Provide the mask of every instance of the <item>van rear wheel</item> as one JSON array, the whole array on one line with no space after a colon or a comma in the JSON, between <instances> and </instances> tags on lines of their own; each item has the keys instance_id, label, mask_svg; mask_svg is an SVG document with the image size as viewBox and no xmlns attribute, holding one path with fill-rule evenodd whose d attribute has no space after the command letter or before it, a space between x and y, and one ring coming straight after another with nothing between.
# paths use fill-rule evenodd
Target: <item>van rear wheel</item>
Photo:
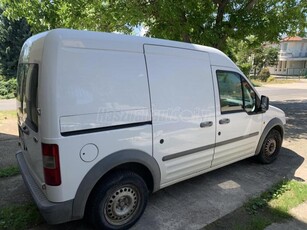
<instances>
[{"instance_id":1,"label":"van rear wheel","mask_svg":"<svg viewBox=\"0 0 307 230\"><path fill-rule=\"evenodd\" d=\"M257 156L259 161L264 164L268 164L273 162L277 157L280 151L282 140L280 132L278 132L278 131L274 129L270 131L266 137L262 145L260 153Z\"/></svg>"},{"instance_id":2,"label":"van rear wheel","mask_svg":"<svg viewBox=\"0 0 307 230\"><path fill-rule=\"evenodd\" d=\"M117 172L107 179L99 184L94 193L89 206L88 207L88 215L90 222L94 225L96 229L126 229L132 226L140 218L144 211L147 203L148 195L148 189L142 177L133 172L127 171L120 171L122 172Z\"/></svg>"}]
</instances>

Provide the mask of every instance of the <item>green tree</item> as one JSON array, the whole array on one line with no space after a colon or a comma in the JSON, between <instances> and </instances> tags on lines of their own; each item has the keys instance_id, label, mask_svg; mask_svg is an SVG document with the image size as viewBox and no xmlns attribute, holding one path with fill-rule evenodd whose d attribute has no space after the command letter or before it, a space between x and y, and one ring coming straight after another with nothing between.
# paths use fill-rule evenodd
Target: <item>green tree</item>
<instances>
[{"instance_id":1,"label":"green tree","mask_svg":"<svg viewBox=\"0 0 307 230\"><path fill-rule=\"evenodd\" d=\"M24 18L17 20L9 20L3 15L1 9L0 24L0 74L4 76L7 80L16 76L18 60L21 48L25 40L31 35L29 26Z\"/></svg>"},{"instance_id":2,"label":"green tree","mask_svg":"<svg viewBox=\"0 0 307 230\"><path fill-rule=\"evenodd\" d=\"M91 0L14 0L1 0L6 8L5 13L7 17L16 19L22 17L26 18L32 29L33 33L41 32L47 30L58 28L64 28L83 29L97 31L113 32L115 31L127 33L131 33L133 29L133 26L138 23L130 24L133 20L126 5L125 1Z\"/></svg>"},{"instance_id":3,"label":"green tree","mask_svg":"<svg viewBox=\"0 0 307 230\"><path fill-rule=\"evenodd\" d=\"M226 54L235 62L246 76L249 76L250 70L252 69L253 63L254 54L256 49L262 45L256 40L258 39L254 36L252 35L247 37L243 40L239 41L233 40L235 39L229 38L227 40L227 50L225 50Z\"/></svg>"},{"instance_id":4,"label":"green tree","mask_svg":"<svg viewBox=\"0 0 307 230\"><path fill-rule=\"evenodd\" d=\"M255 76L260 73L263 69L265 67L270 66L276 64L276 63L278 59L278 49L273 47L267 46L258 46L260 47L256 47L252 52L253 57L252 55L253 62L254 76Z\"/></svg>"},{"instance_id":5,"label":"green tree","mask_svg":"<svg viewBox=\"0 0 307 230\"><path fill-rule=\"evenodd\" d=\"M276 64L278 61L278 53L279 49L276 47L269 47L271 46L264 48L265 56L265 66L271 66L276 65Z\"/></svg>"},{"instance_id":6,"label":"green tree","mask_svg":"<svg viewBox=\"0 0 307 230\"><path fill-rule=\"evenodd\" d=\"M237 41L240 41L251 35L255 36L259 43L267 41L277 41L282 33L294 34L301 25L306 25L306 13L303 13L303 9L306 9L306 1L294 0L213 0L205 0L201 1L197 0L192 0L188 1L182 0L163 0L141 1L144 4L140 4L138 0L133 0L129 1L130 9L134 8L138 12L143 12L143 21L148 27L148 34L155 37L159 37L190 42L212 46L223 50L227 50L227 39L231 38Z\"/></svg>"},{"instance_id":7,"label":"green tree","mask_svg":"<svg viewBox=\"0 0 307 230\"><path fill-rule=\"evenodd\" d=\"M248 36L243 40L239 41L239 42L233 39L228 38L227 43L227 48L226 52L229 57L239 66L246 76L249 76L251 70L253 69L253 74L254 76L258 75L261 70L265 67L275 65L278 59L278 53L279 49L273 46L265 44L263 45L259 43L255 36Z\"/></svg>"},{"instance_id":8,"label":"green tree","mask_svg":"<svg viewBox=\"0 0 307 230\"><path fill-rule=\"evenodd\" d=\"M142 25L147 28L147 36L163 38L207 45L226 50L228 37L237 41L244 40L247 36L254 35L260 43L266 41L277 41L284 32L290 35L306 27L306 1L300 0L191 0L106 0L17 0L2 0L6 7L6 15L13 18L25 17L35 33L48 29L61 27L102 31L120 31L126 33L131 33L134 26Z\"/></svg>"}]
</instances>

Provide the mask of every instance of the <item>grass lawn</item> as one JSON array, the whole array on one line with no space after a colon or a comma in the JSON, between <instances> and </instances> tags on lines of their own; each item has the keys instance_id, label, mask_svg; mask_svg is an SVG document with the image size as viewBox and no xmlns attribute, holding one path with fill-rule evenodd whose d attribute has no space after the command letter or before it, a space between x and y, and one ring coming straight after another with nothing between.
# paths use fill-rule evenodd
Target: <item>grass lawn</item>
<instances>
[{"instance_id":1,"label":"grass lawn","mask_svg":"<svg viewBox=\"0 0 307 230\"><path fill-rule=\"evenodd\" d=\"M0 111L0 133L17 136L18 135L17 120L17 114L16 110L11 110L13 111Z\"/></svg>"},{"instance_id":2,"label":"grass lawn","mask_svg":"<svg viewBox=\"0 0 307 230\"><path fill-rule=\"evenodd\" d=\"M299 82L299 80L295 79L284 79L268 78L270 79L266 82L260 81L255 79L251 79L251 83L252 83L254 87L260 87L264 85L277 84L287 84Z\"/></svg>"},{"instance_id":3,"label":"grass lawn","mask_svg":"<svg viewBox=\"0 0 307 230\"><path fill-rule=\"evenodd\" d=\"M0 178L14 176L19 174L20 172L18 167L14 166L10 166L2 169L0 169Z\"/></svg>"},{"instance_id":4,"label":"grass lawn","mask_svg":"<svg viewBox=\"0 0 307 230\"><path fill-rule=\"evenodd\" d=\"M295 207L303 202L307 201L307 184L293 180L289 181L285 180L275 185L270 189L259 196L250 200L242 207L220 219L210 224L203 229L208 230L215 230L219 229L236 230L261 230L273 223L283 222L293 217L288 213L290 209Z\"/></svg>"},{"instance_id":5,"label":"grass lawn","mask_svg":"<svg viewBox=\"0 0 307 230\"><path fill-rule=\"evenodd\" d=\"M37 207L32 203L28 203L30 204L17 205L9 206L0 208L0 229L18 230L19 229L28 229L37 225L42 224L43 220L37 209Z\"/></svg>"},{"instance_id":6,"label":"grass lawn","mask_svg":"<svg viewBox=\"0 0 307 230\"><path fill-rule=\"evenodd\" d=\"M17 117L16 112L16 110L11 110L13 111L0 111L0 123L8 119L15 119Z\"/></svg>"}]
</instances>

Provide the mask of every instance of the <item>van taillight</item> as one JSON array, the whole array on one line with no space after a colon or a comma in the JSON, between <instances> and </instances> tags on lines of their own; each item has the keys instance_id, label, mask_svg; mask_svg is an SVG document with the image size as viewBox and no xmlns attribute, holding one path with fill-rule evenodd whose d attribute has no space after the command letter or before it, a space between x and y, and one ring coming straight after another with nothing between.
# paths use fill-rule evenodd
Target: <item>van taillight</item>
<instances>
[{"instance_id":1,"label":"van taillight","mask_svg":"<svg viewBox=\"0 0 307 230\"><path fill-rule=\"evenodd\" d=\"M57 186L61 184L60 164L59 159L59 150L58 145L54 144L46 144L42 143L43 164L44 170L45 184L53 186Z\"/></svg>"}]
</instances>

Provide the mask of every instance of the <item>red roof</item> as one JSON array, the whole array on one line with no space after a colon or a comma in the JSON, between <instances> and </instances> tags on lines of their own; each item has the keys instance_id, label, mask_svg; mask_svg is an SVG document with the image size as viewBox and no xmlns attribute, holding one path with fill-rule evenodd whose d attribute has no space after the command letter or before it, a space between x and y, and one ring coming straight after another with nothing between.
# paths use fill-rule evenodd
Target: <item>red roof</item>
<instances>
[{"instance_id":1,"label":"red roof","mask_svg":"<svg viewBox=\"0 0 307 230\"><path fill-rule=\"evenodd\" d=\"M296 37L287 37L282 40L283 41L301 41L304 39L298 36L294 36Z\"/></svg>"}]
</instances>

